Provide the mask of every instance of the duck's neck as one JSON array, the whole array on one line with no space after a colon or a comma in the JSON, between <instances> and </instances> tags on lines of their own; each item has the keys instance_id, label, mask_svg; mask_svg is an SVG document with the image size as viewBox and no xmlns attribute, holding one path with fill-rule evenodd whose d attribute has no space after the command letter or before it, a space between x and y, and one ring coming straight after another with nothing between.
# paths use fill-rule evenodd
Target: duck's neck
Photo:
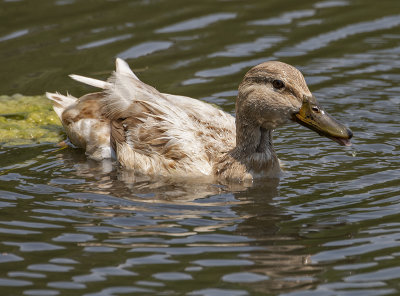
<instances>
[{"instance_id":1,"label":"duck's neck","mask_svg":"<svg viewBox=\"0 0 400 296\"><path fill-rule=\"evenodd\" d=\"M274 172L279 171L279 162L274 149L272 141L272 130L266 129L255 123L251 123L244 121L243 122L239 116L236 123L236 147L231 151L231 155L238 161L244 164L250 172L263 174L264 173L268 174L269 171Z\"/></svg>"}]
</instances>

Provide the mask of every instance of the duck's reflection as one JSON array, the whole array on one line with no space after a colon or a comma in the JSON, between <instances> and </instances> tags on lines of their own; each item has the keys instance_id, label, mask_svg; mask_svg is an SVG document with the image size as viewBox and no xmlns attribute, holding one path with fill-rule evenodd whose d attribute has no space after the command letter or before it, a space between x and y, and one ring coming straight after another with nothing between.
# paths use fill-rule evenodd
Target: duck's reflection
<instances>
[{"instance_id":1,"label":"duck's reflection","mask_svg":"<svg viewBox=\"0 0 400 296\"><path fill-rule=\"evenodd\" d=\"M77 188L101 194L111 194L122 198L133 199L150 199L167 202L168 201L192 201L212 195L244 191L248 188L252 186L252 183L227 183L215 184L212 179L207 177L167 178L162 177L154 178L144 175L136 175L131 171L118 168L111 160L107 160L100 162L86 159L81 149L71 149L67 148L57 155L62 158L65 165L73 167L75 175L81 178L85 178L86 182ZM271 179L275 187L278 185L278 179Z\"/></svg>"},{"instance_id":2,"label":"duck's reflection","mask_svg":"<svg viewBox=\"0 0 400 296\"><path fill-rule=\"evenodd\" d=\"M113 224L124 231L109 234L108 242L95 243L99 246L118 247L123 240L123 248L129 247L139 252L143 248L148 252L172 249L176 248L177 241L186 248L227 247L254 247L254 250L238 254L252 261L254 265L246 267L246 271L267 275L269 280L251 284L251 288L259 292L306 289L315 285L315 277L319 270L310 264L305 245L298 244L297 237L289 229L285 229L285 221L292 220L283 207L277 204L279 179L258 180L252 184L215 184L199 179L172 180L168 179L151 179L145 176L135 176L131 172L118 169L111 163L102 163L87 161L83 155L69 149L60 154L66 165L74 166L74 174L87 181L83 184L77 184L74 191L79 192L88 192L116 197L122 202L118 205L96 210L100 219L108 219L108 224ZM240 242L226 242L200 239L203 234L225 233L247 239ZM109 219L143 215L143 221L133 224L119 225ZM164 237L155 243L149 237Z\"/></svg>"},{"instance_id":3,"label":"duck's reflection","mask_svg":"<svg viewBox=\"0 0 400 296\"><path fill-rule=\"evenodd\" d=\"M310 256L306 250L306 246L299 243L297 237L289 230L285 228L285 221L290 221L291 217L284 212L284 208L276 205L275 198L279 196L278 187L278 183L261 181L245 191L235 193L235 197L244 203L232 207L238 215L249 217L238 224L236 231L241 235L256 239L257 246L263 246L262 251L249 253L247 258L252 260L256 263L254 268L250 271L267 275L271 279L267 282L256 284L252 283L253 288L260 292L270 291L287 289L289 291L293 289L307 289L313 286L316 280L314 277L319 271L316 267L311 265Z\"/></svg>"}]
</instances>

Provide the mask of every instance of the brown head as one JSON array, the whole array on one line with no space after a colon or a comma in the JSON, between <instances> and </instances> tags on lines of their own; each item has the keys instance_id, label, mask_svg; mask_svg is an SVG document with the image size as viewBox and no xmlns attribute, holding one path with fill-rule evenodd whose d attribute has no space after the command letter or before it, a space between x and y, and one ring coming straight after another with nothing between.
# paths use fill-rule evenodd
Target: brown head
<instances>
[{"instance_id":1,"label":"brown head","mask_svg":"<svg viewBox=\"0 0 400 296\"><path fill-rule=\"evenodd\" d=\"M248 71L239 87L239 92L236 104L237 124L240 130L240 125L249 126L259 126L264 129L271 130L289 121L295 121L315 131L321 135L328 137L342 145L351 145L349 140L352 136L352 132L342 124L338 122L319 106L315 98L309 90L304 78L300 71L294 67L284 63L276 61L271 61L260 64L254 67Z\"/></svg>"}]
</instances>

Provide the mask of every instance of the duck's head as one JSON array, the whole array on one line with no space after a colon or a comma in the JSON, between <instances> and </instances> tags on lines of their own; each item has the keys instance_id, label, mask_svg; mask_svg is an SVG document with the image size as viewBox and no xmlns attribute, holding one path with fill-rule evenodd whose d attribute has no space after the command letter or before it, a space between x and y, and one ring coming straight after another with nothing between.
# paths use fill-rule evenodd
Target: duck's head
<instances>
[{"instance_id":1,"label":"duck's head","mask_svg":"<svg viewBox=\"0 0 400 296\"><path fill-rule=\"evenodd\" d=\"M339 143L339 144L348 146L353 135L350 129L337 121L326 112L318 103L310 91L301 72L294 67L284 63L275 61L271 61L260 64L254 67L248 71L239 87L239 93L236 105L236 112L239 121L246 125L256 125L269 130L273 129L289 121L294 121L317 132L319 134L327 137Z\"/></svg>"}]
</instances>

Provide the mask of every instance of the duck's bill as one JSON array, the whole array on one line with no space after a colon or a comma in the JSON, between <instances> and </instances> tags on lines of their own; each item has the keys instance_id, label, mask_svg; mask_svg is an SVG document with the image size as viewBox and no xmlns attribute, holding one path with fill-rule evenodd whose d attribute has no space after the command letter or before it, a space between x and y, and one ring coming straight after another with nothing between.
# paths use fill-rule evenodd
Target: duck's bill
<instances>
[{"instance_id":1,"label":"duck's bill","mask_svg":"<svg viewBox=\"0 0 400 296\"><path fill-rule=\"evenodd\" d=\"M306 127L318 133L319 135L324 136L344 146L350 146L351 144L350 140L354 134L346 126L342 124L337 121L319 106L314 96L310 97L304 97L302 106L299 112L293 115L293 120Z\"/></svg>"}]
</instances>

